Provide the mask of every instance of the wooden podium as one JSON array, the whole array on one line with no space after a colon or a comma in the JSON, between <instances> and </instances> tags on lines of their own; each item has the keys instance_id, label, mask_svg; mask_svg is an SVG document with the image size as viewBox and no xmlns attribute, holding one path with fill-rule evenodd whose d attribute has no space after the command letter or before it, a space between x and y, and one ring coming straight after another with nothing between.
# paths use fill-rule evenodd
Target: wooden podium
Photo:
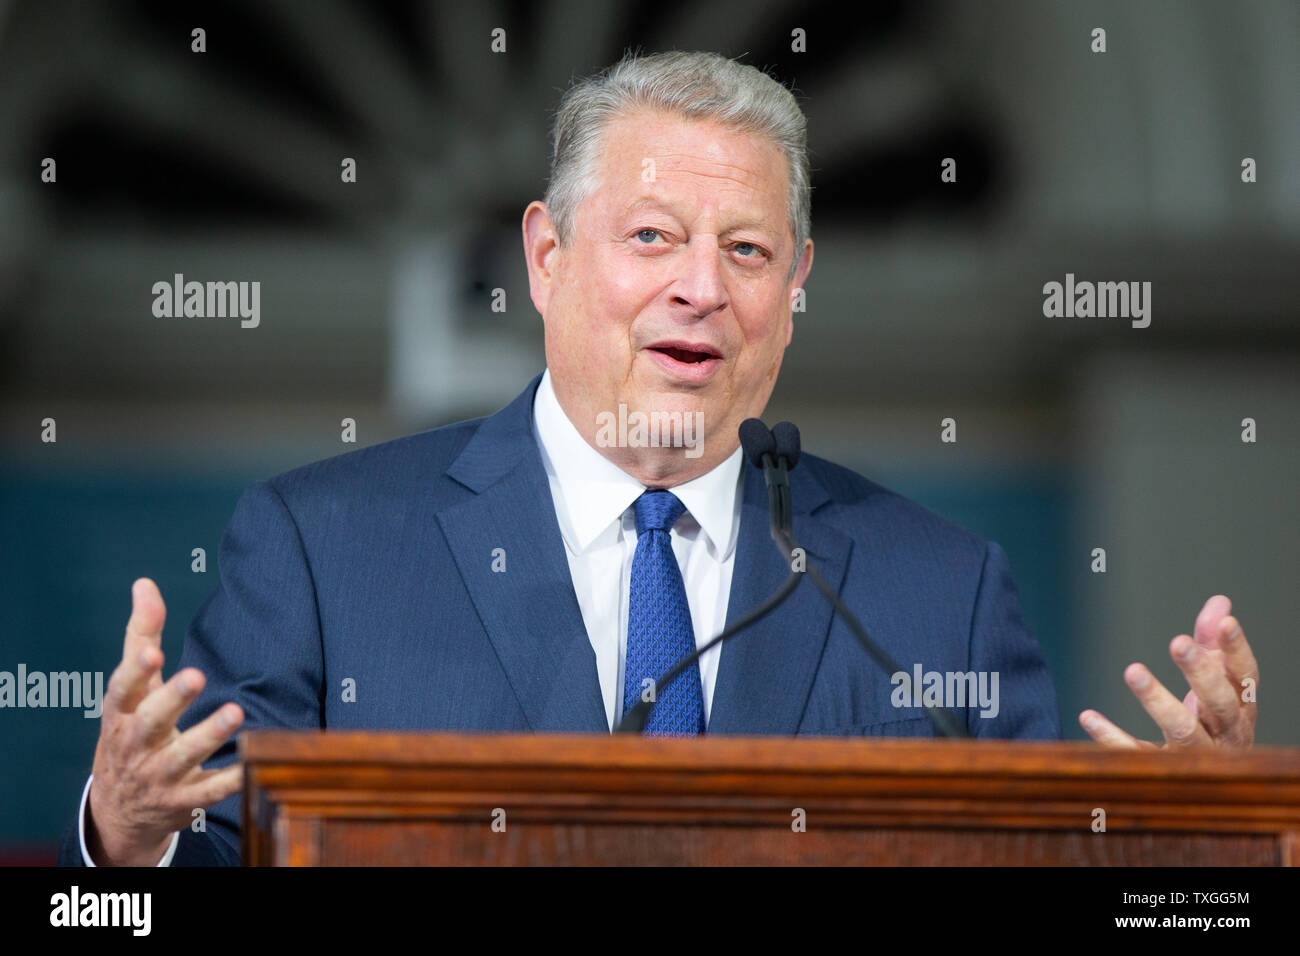
<instances>
[{"instance_id":1,"label":"wooden podium","mask_svg":"<svg viewBox=\"0 0 1300 956\"><path fill-rule=\"evenodd\" d=\"M1294 865L1300 861L1300 749L1259 749L1249 754L1116 752L1088 743L708 736L690 739L563 735L263 731L241 734L239 746L246 770L243 810L243 857L246 865L809 865Z\"/></svg>"}]
</instances>

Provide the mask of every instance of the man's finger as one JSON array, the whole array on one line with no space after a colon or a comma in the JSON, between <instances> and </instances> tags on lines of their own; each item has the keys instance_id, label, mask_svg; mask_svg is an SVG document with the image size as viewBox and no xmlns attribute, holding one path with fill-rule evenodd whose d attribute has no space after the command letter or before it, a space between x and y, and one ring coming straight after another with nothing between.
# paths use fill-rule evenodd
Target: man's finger
<instances>
[{"instance_id":1,"label":"man's finger","mask_svg":"<svg viewBox=\"0 0 1300 956\"><path fill-rule=\"evenodd\" d=\"M1146 741L1140 741L1121 729L1095 710L1085 710L1079 714L1080 725L1097 742L1105 746L1120 749L1154 749L1154 745Z\"/></svg>"},{"instance_id":2,"label":"man's finger","mask_svg":"<svg viewBox=\"0 0 1300 956\"><path fill-rule=\"evenodd\" d=\"M1233 736L1242 717L1239 697L1230 683L1221 652L1207 649L1187 635L1179 635L1171 641L1170 650L1171 657L1184 674L1195 695L1196 710L1189 710L1184 700L1184 709L1205 726L1212 738Z\"/></svg>"},{"instance_id":3,"label":"man's finger","mask_svg":"<svg viewBox=\"0 0 1300 956\"><path fill-rule=\"evenodd\" d=\"M132 585L132 613L126 625L121 662L110 677L105 709L120 713L131 713L150 691L161 685L161 639L166 613L165 605L155 583L149 578L139 578Z\"/></svg>"},{"instance_id":4,"label":"man's finger","mask_svg":"<svg viewBox=\"0 0 1300 956\"><path fill-rule=\"evenodd\" d=\"M1237 619L1229 615L1220 622L1221 632L1220 641L1224 656L1224 664L1235 693L1240 700L1247 689L1251 690L1249 701L1242 701L1254 707L1254 691L1259 679L1259 669L1256 660Z\"/></svg>"},{"instance_id":5,"label":"man's finger","mask_svg":"<svg viewBox=\"0 0 1300 956\"><path fill-rule=\"evenodd\" d=\"M183 804L195 809L208 807L241 790L243 783L243 765L238 761L228 766L211 770L200 771L194 778L192 782L181 790L179 798Z\"/></svg>"},{"instance_id":6,"label":"man's finger","mask_svg":"<svg viewBox=\"0 0 1300 956\"><path fill-rule=\"evenodd\" d=\"M223 746L242 724L244 716L242 709L237 704L227 703L199 723L183 732L168 745L164 759L163 772L168 780L178 781L182 780Z\"/></svg>"},{"instance_id":7,"label":"man's finger","mask_svg":"<svg viewBox=\"0 0 1300 956\"><path fill-rule=\"evenodd\" d=\"M180 717L201 691L205 683L205 677L197 668L188 667L179 671L159 689L150 693L136 709L135 716L138 724L135 730L135 740L146 746L156 746L169 736Z\"/></svg>"},{"instance_id":8,"label":"man's finger","mask_svg":"<svg viewBox=\"0 0 1300 956\"><path fill-rule=\"evenodd\" d=\"M132 714L150 691L155 680L161 682L161 670L164 656L160 648L144 647L136 652L126 651L122 660L110 676L104 703L104 717L110 723L118 714Z\"/></svg>"},{"instance_id":9,"label":"man's finger","mask_svg":"<svg viewBox=\"0 0 1300 956\"><path fill-rule=\"evenodd\" d=\"M132 613L127 623L124 646L124 657L133 650L137 652L145 647L161 647L162 632L165 624L166 610L161 594L155 582L148 578L141 578L132 583Z\"/></svg>"},{"instance_id":10,"label":"man's finger","mask_svg":"<svg viewBox=\"0 0 1300 956\"><path fill-rule=\"evenodd\" d=\"M1215 595L1207 600L1197 617L1193 634L1197 644L1208 649L1219 649L1220 625L1223 618L1231 612L1231 600L1223 595Z\"/></svg>"},{"instance_id":11,"label":"man's finger","mask_svg":"<svg viewBox=\"0 0 1300 956\"><path fill-rule=\"evenodd\" d=\"M1135 662L1127 668L1124 675L1126 682L1144 708L1161 729L1171 749L1184 749L1213 745L1212 739L1198 718L1190 713L1186 707L1163 686L1145 666Z\"/></svg>"},{"instance_id":12,"label":"man's finger","mask_svg":"<svg viewBox=\"0 0 1300 956\"><path fill-rule=\"evenodd\" d=\"M1238 746L1248 748L1253 746L1257 711L1256 699L1259 674L1258 665L1238 621L1230 616L1222 619L1220 641L1223 648L1223 663L1230 685L1240 701L1241 715L1233 742Z\"/></svg>"}]
</instances>

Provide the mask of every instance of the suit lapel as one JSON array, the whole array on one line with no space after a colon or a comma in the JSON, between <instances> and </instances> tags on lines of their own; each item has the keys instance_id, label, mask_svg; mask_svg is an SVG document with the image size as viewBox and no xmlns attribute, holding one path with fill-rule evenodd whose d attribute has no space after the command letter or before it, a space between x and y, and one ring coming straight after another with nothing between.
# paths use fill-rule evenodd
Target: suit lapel
<instances>
[{"instance_id":1,"label":"suit lapel","mask_svg":"<svg viewBox=\"0 0 1300 956\"><path fill-rule=\"evenodd\" d=\"M717 680L708 728L709 733L752 734L795 734L808 700L832 619L832 609L810 581L802 581L784 603L760 621L728 639L721 645ZM766 486L760 470L746 465L738 541L727 613L727 625L752 611L780 587L791 569L770 537ZM842 584L852 540L812 513L830 498L808 469L791 472L795 535L827 582L838 591Z\"/></svg>"},{"instance_id":2,"label":"suit lapel","mask_svg":"<svg viewBox=\"0 0 1300 956\"><path fill-rule=\"evenodd\" d=\"M532 731L609 732L595 659L576 598L548 482L532 430L532 401L540 375L507 408L483 421L446 474L476 494L439 511L437 517L466 588ZM722 644L708 732L733 734L796 733L807 702L832 620L832 609L809 581L803 581L776 611ZM781 586L790 568L769 537L766 487L760 470L745 467L739 533L727 614L728 625L751 611ZM791 472L795 533L830 586L841 589L852 541L814 513L830 498L808 468ZM494 555L504 556L505 571L493 571Z\"/></svg>"},{"instance_id":3,"label":"suit lapel","mask_svg":"<svg viewBox=\"0 0 1300 956\"><path fill-rule=\"evenodd\" d=\"M464 583L532 731L609 732L594 654L581 617L545 471L532 432L532 400L540 376L509 406L483 422L447 474L477 494L438 513L438 519Z\"/></svg>"}]
</instances>

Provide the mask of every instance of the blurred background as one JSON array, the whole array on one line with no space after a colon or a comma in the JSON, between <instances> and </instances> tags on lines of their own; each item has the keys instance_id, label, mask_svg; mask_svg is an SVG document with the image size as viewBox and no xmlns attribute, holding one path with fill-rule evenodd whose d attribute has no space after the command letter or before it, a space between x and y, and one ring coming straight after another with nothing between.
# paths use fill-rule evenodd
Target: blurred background
<instances>
[{"instance_id":1,"label":"blurred background","mask_svg":"<svg viewBox=\"0 0 1300 956\"><path fill-rule=\"evenodd\" d=\"M1298 745L1300 578L1297 496L1300 436L1300 5L1278 2L873 2L850 14L838 0L662 0L653 4L483 0L473 3L241 0L211 3L0 0L0 671L113 670L136 576L153 576L168 602L168 674L191 618L217 583L216 550L239 493L248 483L342 451L340 420L355 418L359 446L499 409L544 367L540 321L528 297L519 226L523 208L546 189L549 121L569 80L612 64L625 50L711 49L766 69L797 92L809 118L816 261L767 421L798 421L806 449L846 464L1007 549L1031 626L1056 676L1065 736L1083 739L1076 713L1095 706L1141 737L1159 733L1121 682L1125 665L1142 659L1179 695L1187 688L1166 649L1213 593L1230 595L1263 668L1258 744ZM50 862L89 771L99 724L75 709L0 710L0 862ZM1139 330L1122 319L1043 317L1043 284L1077 279L1152 282L1152 325ZM154 317L152 285L185 279L261 282L261 321ZM957 159L957 182L940 182L942 158ZM941 419L956 419L957 443L940 442ZM356 159L357 182L340 182L343 158ZM207 550L207 572L191 571L193 548ZM57 443L41 441L44 418L56 419ZM1242 442L1242 419L1256 420L1257 442ZM1106 29L1106 53L1092 53L1094 28ZM1093 548L1106 549L1106 573L1093 573ZM1257 182L1242 183L1244 158L1256 161ZM206 53L191 51L193 29L205 30ZM806 30L806 52L791 52L794 29ZM56 182L41 181L45 157L56 160ZM495 27L505 29L505 53L490 50ZM505 289L506 311L492 311L493 289Z\"/></svg>"}]
</instances>

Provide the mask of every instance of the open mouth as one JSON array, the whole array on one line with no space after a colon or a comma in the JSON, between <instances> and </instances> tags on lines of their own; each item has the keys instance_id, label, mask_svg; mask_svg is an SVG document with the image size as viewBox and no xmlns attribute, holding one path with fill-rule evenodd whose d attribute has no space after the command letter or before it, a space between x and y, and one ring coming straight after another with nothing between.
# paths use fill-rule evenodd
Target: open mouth
<instances>
[{"instance_id":1,"label":"open mouth","mask_svg":"<svg viewBox=\"0 0 1300 956\"><path fill-rule=\"evenodd\" d=\"M710 380L722 363L721 353L710 345L677 341L665 342L650 346L646 350L661 369L678 381L697 384L702 384Z\"/></svg>"},{"instance_id":2,"label":"open mouth","mask_svg":"<svg viewBox=\"0 0 1300 956\"><path fill-rule=\"evenodd\" d=\"M712 358L718 357L714 352L701 348L665 347L655 347L654 350L666 355L678 362L689 364L697 364L705 362Z\"/></svg>"},{"instance_id":3,"label":"open mouth","mask_svg":"<svg viewBox=\"0 0 1300 956\"><path fill-rule=\"evenodd\" d=\"M714 359L718 359L722 357L719 350L707 343L681 340L666 340L649 346L649 350L668 357L677 363L690 364L702 364Z\"/></svg>"}]
</instances>

